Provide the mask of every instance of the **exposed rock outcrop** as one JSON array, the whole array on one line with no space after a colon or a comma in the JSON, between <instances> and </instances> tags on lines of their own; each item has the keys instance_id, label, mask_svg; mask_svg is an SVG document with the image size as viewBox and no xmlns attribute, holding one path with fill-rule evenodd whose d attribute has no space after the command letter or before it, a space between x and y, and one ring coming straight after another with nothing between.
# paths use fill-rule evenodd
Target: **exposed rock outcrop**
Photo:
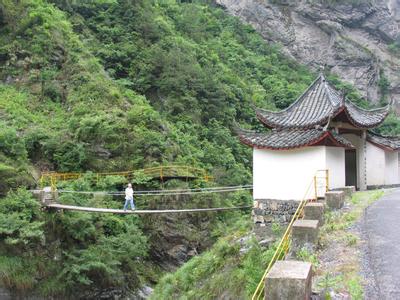
<instances>
[{"instance_id":1,"label":"exposed rock outcrop","mask_svg":"<svg viewBox=\"0 0 400 300\"><path fill-rule=\"evenodd\" d=\"M289 56L304 64L316 69L324 65L343 80L355 85L360 91L362 95L375 103L382 97L383 76L389 81L390 85L386 91L389 100L394 99L400 106L400 50L394 53L388 47L400 42L400 0L379 0L339 1L335 4L329 4L325 1L253 0L216 0L216 3L225 8L229 13L237 16L254 27L268 41L280 44L284 52Z\"/></svg>"}]
</instances>

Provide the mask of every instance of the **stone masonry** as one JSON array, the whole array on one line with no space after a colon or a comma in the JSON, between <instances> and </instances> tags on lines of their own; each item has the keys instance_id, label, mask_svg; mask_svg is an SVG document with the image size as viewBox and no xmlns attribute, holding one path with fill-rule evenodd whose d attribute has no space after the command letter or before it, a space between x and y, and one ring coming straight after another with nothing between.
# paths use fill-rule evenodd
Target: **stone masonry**
<instances>
[{"instance_id":1,"label":"stone masonry","mask_svg":"<svg viewBox=\"0 0 400 300\"><path fill-rule=\"evenodd\" d=\"M289 200L282 200L263 199L259 200L255 200L252 213L254 222L254 231L258 239L262 239L266 237L271 237L272 233L272 224L277 224L284 228L289 223L297 208L299 204L299 201Z\"/></svg>"}]
</instances>

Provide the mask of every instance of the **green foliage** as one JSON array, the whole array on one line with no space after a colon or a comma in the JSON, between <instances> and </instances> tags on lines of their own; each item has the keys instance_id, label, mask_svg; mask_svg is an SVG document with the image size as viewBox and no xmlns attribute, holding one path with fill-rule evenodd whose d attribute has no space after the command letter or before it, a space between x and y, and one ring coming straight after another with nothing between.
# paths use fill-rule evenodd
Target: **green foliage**
<instances>
[{"instance_id":1,"label":"green foliage","mask_svg":"<svg viewBox=\"0 0 400 300\"><path fill-rule=\"evenodd\" d=\"M282 235L284 228L282 228L282 226L278 223L274 223L276 222L272 223L271 228L272 231L274 235L278 236Z\"/></svg>"},{"instance_id":2,"label":"green foliage","mask_svg":"<svg viewBox=\"0 0 400 300\"><path fill-rule=\"evenodd\" d=\"M358 237L353 234L349 233L345 235L346 244L349 246L355 246L358 242Z\"/></svg>"},{"instance_id":3,"label":"green foliage","mask_svg":"<svg viewBox=\"0 0 400 300\"><path fill-rule=\"evenodd\" d=\"M235 298L247 298L253 293L266 267L273 255L275 249L262 249L255 240L249 240L246 245L247 251L243 254L239 253L240 245L237 240L232 238L236 235L223 239L219 240L211 249L198 256L193 258L174 273L165 275L156 287L150 299L174 299L178 298L187 299L213 299L222 297Z\"/></svg>"},{"instance_id":4,"label":"green foliage","mask_svg":"<svg viewBox=\"0 0 400 300\"><path fill-rule=\"evenodd\" d=\"M297 251L296 255L298 259L304 261L312 263L312 264L314 268L318 268L319 264L318 258L316 254L311 252L310 250L304 247Z\"/></svg>"},{"instance_id":5,"label":"green foliage","mask_svg":"<svg viewBox=\"0 0 400 300\"><path fill-rule=\"evenodd\" d=\"M342 275L334 276L333 274L329 273L325 273L322 279L318 282L317 286L327 293L328 297L330 297L329 293L329 289L333 289L335 290L341 287L342 281L343 281L343 277Z\"/></svg>"},{"instance_id":6,"label":"green foliage","mask_svg":"<svg viewBox=\"0 0 400 300\"><path fill-rule=\"evenodd\" d=\"M9 193L8 196L0 201L0 235L5 245L15 247L20 254L44 243L44 238L43 223L41 215L39 202L32 198L32 194L27 191L20 189L18 191Z\"/></svg>"},{"instance_id":7,"label":"green foliage","mask_svg":"<svg viewBox=\"0 0 400 300\"><path fill-rule=\"evenodd\" d=\"M155 1L105 0L97 1L51 0L5 0L0 3L0 107L0 194L18 186L33 186L32 174L39 170L73 171L113 171L136 170L148 166L175 163L197 166L210 170L217 184L232 185L248 183L251 177L251 149L242 146L233 131L236 121L245 127L261 128L254 115L253 105L275 110L288 106L307 86L314 76L307 69L284 57L277 47L267 44L253 29L206 1ZM43 295L57 298L86 289L117 287L129 282L129 288L137 288L145 276L158 272L144 270L150 253L159 255L156 248L171 225L170 219L162 218L141 220L136 217L74 213L42 213L37 203L26 191L18 190L0 201L0 243L2 282L18 290L38 289ZM234 296L251 293L273 252L264 250L253 243L247 253L240 255L238 243L221 239L209 252L193 259L175 275L167 275L155 290L166 297L178 296L212 298L223 293L226 281ZM204 249L219 237L226 235L226 227L233 227L241 233L249 229L249 223L243 221L241 212L228 212L214 215L176 217L174 224L184 238ZM227 195L197 195L189 200L177 201L169 198L137 199L138 207L201 207L239 205L252 203L248 191ZM118 191L128 181L123 177L111 176L98 179L88 172L75 182L61 183L59 187L67 190ZM72 194L60 195L61 203L84 206L120 208L123 200L98 193L92 195ZM132 180L135 185L149 187L153 184L145 174L137 173ZM194 182L186 186L203 186L205 182ZM165 185L173 188L182 184L172 182ZM388 130L397 130L396 124L388 124ZM200 290L199 295L192 287L197 284Z\"/></svg>"},{"instance_id":8,"label":"green foliage","mask_svg":"<svg viewBox=\"0 0 400 300\"><path fill-rule=\"evenodd\" d=\"M370 108L370 103L363 98L361 96L357 90L351 85L347 83L342 82L339 78L338 76L331 74L328 77L328 79L336 88L344 93L348 99L356 104L361 107L366 108Z\"/></svg>"},{"instance_id":9,"label":"green foliage","mask_svg":"<svg viewBox=\"0 0 400 300\"><path fill-rule=\"evenodd\" d=\"M371 0L315 0L315 2L319 2L328 5L332 5L332 6L344 4L350 4L355 6L363 4L369 4L373 1Z\"/></svg>"},{"instance_id":10,"label":"green foliage","mask_svg":"<svg viewBox=\"0 0 400 300\"><path fill-rule=\"evenodd\" d=\"M388 79L385 75L383 70L380 70L380 75L378 83L378 86L380 90L381 100L381 104L385 104L387 95L388 95L390 84L389 80Z\"/></svg>"},{"instance_id":11,"label":"green foliage","mask_svg":"<svg viewBox=\"0 0 400 300\"><path fill-rule=\"evenodd\" d=\"M138 185L142 185L148 183L152 178L144 173L143 171L135 171L133 175L133 179L130 181L134 184Z\"/></svg>"},{"instance_id":12,"label":"green foliage","mask_svg":"<svg viewBox=\"0 0 400 300\"><path fill-rule=\"evenodd\" d=\"M361 285L361 280L359 276L356 276L347 282L348 289L350 293L351 297L351 299L358 300L364 299L364 295L363 297L364 292L362 284Z\"/></svg>"},{"instance_id":13,"label":"green foliage","mask_svg":"<svg viewBox=\"0 0 400 300\"><path fill-rule=\"evenodd\" d=\"M388 49L392 54L396 55L400 55L400 41L395 41L397 42L394 42L388 45Z\"/></svg>"},{"instance_id":14,"label":"green foliage","mask_svg":"<svg viewBox=\"0 0 400 300\"><path fill-rule=\"evenodd\" d=\"M399 135L400 133L400 123L398 118L395 112L391 111L381 126L375 129L375 131L381 134L386 135Z\"/></svg>"},{"instance_id":15,"label":"green foliage","mask_svg":"<svg viewBox=\"0 0 400 300\"><path fill-rule=\"evenodd\" d=\"M0 150L6 155L15 158L24 160L27 158L27 154L25 146L24 141L19 138L16 130L7 126L3 123L0 123Z\"/></svg>"},{"instance_id":16,"label":"green foliage","mask_svg":"<svg viewBox=\"0 0 400 300\"><path fill-rule=\"evenodd\" d=\"M0 281L4 287L14 290L25 291L33 288L36 283L34 275L35 272L34 267L35 265L30 262L25 260L20 257L10 256L6 256L0 255Z\"/></svg>"},{"instance_id":17,"label":"green foliage","mask_svg":"<svg viewBox=\"0 0 400 300\"><path fill-rule=\"evenodd\" d=\"M63 269L59 276L64 280L67 286L74 287L95 285L104 287L113 286L122 286L124 283L124 271L128 271L132 281L137 280L136 268L135 266L138 262L137 258L146 256L147 251L146 240L137 228L134 227L128 232L106 237L106 236L101 237L97 244L91 245L87 248L82 250L77 250L71 253L66 253L66 261ZM135 283L130 285L134 287Z\"/></svg>"}]
</instances>

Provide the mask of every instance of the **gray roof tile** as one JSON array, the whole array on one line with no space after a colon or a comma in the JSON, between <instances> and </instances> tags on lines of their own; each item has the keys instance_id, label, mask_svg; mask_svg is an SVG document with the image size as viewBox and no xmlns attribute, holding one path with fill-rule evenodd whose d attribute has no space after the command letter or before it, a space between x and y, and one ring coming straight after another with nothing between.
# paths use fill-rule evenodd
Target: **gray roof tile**
<instances>
[{"instance_id":1,"label":"gray roof tile","mask_svg":"<svg viewBox=\"0 0 400 300\"><path fill-rule=\"evenodd\" d=\"M370 131L367 134L367 140L372 143L386 150L394 150L392 151L400 150L400 136L385 136L374 133Z\"/></svg>"},{"instance_id":2,"label":"gray roof tile","mask_svg":"<svg viewBox=\"0 0 400 300\"><path fill-rule=\"evenodd\" d=\"M303 129L273 130L268 133L258 133L251 131L243 130L239 129L238 134L240 139L243 143L256 148L276 150L284 150L315 145L322 145L339 146L347 148L353 148L353 145L348 141L342 137L332 132L319 129Z\"/></svg>"},{"instance_id":3,"label":"gray roof tile","mask_svg":"<svg viewBox=\"0 0 400 300\"><path fill-rule=\"evenodd\" d=\"M260 109L256 109L257 116L261 122L270 128L284 129L307 128L312 128L316 125L323 125L327 123L329 119L333 119L342 112L345 112L347 118L355 127L364 128L370 128L375 127L381 123L387 115L389 110L389 106L373 110L366 110L359 107L348 100L342 95L326 81L323 75L320 75L295 102L286 109L276 112Z\"/></svg>"}]
</instances>

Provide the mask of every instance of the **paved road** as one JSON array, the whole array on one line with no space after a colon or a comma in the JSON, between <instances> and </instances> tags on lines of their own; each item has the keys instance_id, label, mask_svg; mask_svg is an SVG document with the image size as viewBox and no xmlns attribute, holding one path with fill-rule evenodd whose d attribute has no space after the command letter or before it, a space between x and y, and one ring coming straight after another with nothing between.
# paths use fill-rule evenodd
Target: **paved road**
<instances>
[{"instance_id":1,"label":"paved road","mask_svg":"<svg viewBox=\"0 0 400 300\"><path fill-rule=\"evenodd\" d=\"M371 284L366 290L365 299L400 299L400 189L395 189L384 196L368 208L366 211L363 224L363 229L367 243L367 250L365 256L367 268L367 277Z\"/></svg>"}]
</instances>

